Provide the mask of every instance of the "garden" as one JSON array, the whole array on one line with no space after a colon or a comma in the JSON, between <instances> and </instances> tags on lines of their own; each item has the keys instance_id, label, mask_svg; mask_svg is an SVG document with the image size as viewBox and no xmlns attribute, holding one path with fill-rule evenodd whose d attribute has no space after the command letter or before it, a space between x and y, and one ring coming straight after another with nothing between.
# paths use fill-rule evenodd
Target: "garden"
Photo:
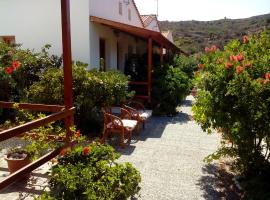
<instances>
[{"instance_id":1,"label":"garden","mask_svg":"<svg viewBox=\"0 0 270 200\"><path fill-rule=\"evenodd\" d=\"M242 40L232 40L222 50L215 46L206 47L204 53L196 57L176 56L170 64L158 65L153 66L153 78L152 103L147 106L153 110L154 115L163 117L174 116L178 114L177 108L190 92L194 86L196 90L196 100L193 106L193 118L207 134L218 133L221 138L221 143L218 150L205 158L206 162L228 159L243 191L243 198L250 199L269 199L270 159L270 68L270 31L265 31L259 34L244 36ZM134 96L134 91L130 91L129 84L130 77L116 71L109 71L87 70L87 65L80 62L74 62L72 67L73 73L73 93L76 110L74 117L75 126L71 128L72 140L76 142L72 147L62 148L56 164L52 167L49 183L50 191L43 194L37 199L127 199L139 193L142 178L139 171L130 163L118 163L119 153L109 145L103 145L99 143L103 130L103 120L102 107L119 106ZM26 102L40 104L62 105L64 101L62 58L55 56L48 54L50 46L46 45L40 52L22 49L19 45L9 46L0 42L0 101L17 102L21 103ZM24 142L24 146L19 148L11 149L10 153L14 152L34 160L51 150L63 146L61 139L65 134L65 128L62 120L39 128L21 138ZM13 109L0 109L0 129L4 130L33 120L37 120L45 117L46 112L32 112L20 109L18 104L14 104Z\"/></svg>"},{"instance_id":2,"label":"garden","mask_svg":"<svg viewBox=\"0 0 270 200\"><path fill-rule=\"evenodd\" d=\"M76 109L74 117L75 126L71 128L72 140L76 143L72 147L62 148L57 160L57 164L53 166L49 182L50 191L39 197L39 199L126 199L138 193L140 189L139 184L141 180L140 172L129 163L118 163L117 160L120 155L114 148L108 145L101 145L98 139L102 136L103 126L103 119L102 108L111 106L119 105L133 97L134 92L129 90L129 77L117 71L102 72L95 69L89 71L86 64L79 62L74 62L72 67L73 73L73 87L74 105ZM62 58L49 54L50 45L45 45L40 52L22 49L20 45L10 46L4 43L0 43L0 101L11 102L58 105L63 105L64 98ZM197 67L196 61L181 63L186 58L179 56L172 65L164 65L164 67L155 67L153 84L158 86L153 89L153 104L149 105L156 114L165 116L170 115L175 115L177 107L189 92L192 86L190 80L193 76L192 70ZM6 159L23 159L26 164L41 157L50 151L63 146L62 140L65 135L65 127L63 121L57 121L33 130L22 136L21 140L23 144L9 150ZM19 104L15 103L11 109L0 109L0 130L5 130L28 122L46 117L49 112L35 112L21 109ZM160 92L168 94L160 99ZM193 67L191 71L189 65Z\"/></svg>"}]
</instances>

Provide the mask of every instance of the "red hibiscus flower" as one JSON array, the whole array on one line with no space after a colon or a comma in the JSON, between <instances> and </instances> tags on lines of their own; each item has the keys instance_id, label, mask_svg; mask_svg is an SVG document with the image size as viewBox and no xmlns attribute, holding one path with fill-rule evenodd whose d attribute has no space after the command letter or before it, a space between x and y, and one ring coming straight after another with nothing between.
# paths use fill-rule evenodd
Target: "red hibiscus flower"
<instances>
[{"instance_id":1,"label":"red hibiscus flower","mask_svg":"<svg viewBox=\"0 0 270 200\"><path fill-rule=\"evenodd\" d=\"M239 74L243 72L244 68L241 66L237 66L236 71L237 74Z\"/></svg>"},{"instance_id":2,"label":"red hibiscus flower","mask_svg":"<svg viewBox=\"0 0 270 200\"><path fill-rule=\"evenodd\" d=\"M265 75L265 79L266 79L270 80L270 73L266 73Z\"/></svg>"},{"instance_id":3,"label":"red hibiscus flower","mask_svg":"<svg viewBox=\"0 0 270 200\"><path fill-rule=\"evenodd\" d=\"M233 64L230 62L226 62L225 65L226 68L229 69L233 67Z\"/></svg>"},{"instance_id":4,"label":"red hibiscus flower","mask_svg":"<svg viewBox=\"0 0 270 200\"><path fill-rule=\"evenodd\" d=\"M198 65L200 69L202 69L206 66L204 64L200 64Z\"/></svg>"},{"instance_id":5,"label":"red hibiscus flower","mask_svg":"<svg viewBox=\"0 0 270 200\"><path fill-rule=\"evenodd\" d=\"M248 36L243 36L243 43L248 43L249 41L249 40Z\"/></svg>"},{"instance_id":6,"label":"red hibiscus flower","mask_svg":"<svg viewBox=\"0 0 270 200\"><path fill-rule=\"evenodd\" d=\"M12 67L17 70L18 68L19 70L19 68L21 65L22 64L18 61L13 61L12 63Z\"/></svg>"},{"instance_id":7,"label":"red hibiscus flower","mask_svg":"<svg viewBox=\"0 0 270 200\"><path fill-rule=\"evenodd\" d=\"M83 155L86 156L89 154L90 150L90 148L88 147L84 147L83 151Z\"/></svg>"},{"instance_id":8,"label":"red hibiscus flower","mask_svg":"<svg viewBox=\"0 0 270 200\"><path fill-rule=\"evenodd\" d=\"M6 67L6 70L5 70L7 74L12 74L14 70L14 69L11 65L10 67Z\"/></svg>"},{"instance_id":9,"label":"red hibiscus flower","mask_svg":"<svg viewBox=\"0 0 270 200\"><path fill-rule=\"evenodd\" d=\"M75 137L79 138L80 136L80 130L79 130L75 133Z\"/></svg>"}]
</instances>

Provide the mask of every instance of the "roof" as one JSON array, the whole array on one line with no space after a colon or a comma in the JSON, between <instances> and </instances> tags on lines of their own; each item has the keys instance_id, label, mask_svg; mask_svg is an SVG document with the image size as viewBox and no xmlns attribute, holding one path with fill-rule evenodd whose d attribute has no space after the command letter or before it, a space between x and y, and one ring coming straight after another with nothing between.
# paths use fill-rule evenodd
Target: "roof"
<instances>
[{"instance_id":1,"label":"roof","mask_svg":"<svg viewBox=\"0 0 270 200\"><path fill-rule=\"evenodd\" d=\"M140 16L140 14L136 4L134 0L132 0L133 5L134 5L139 18L141 22L143 27L144 27L144 24Z\"/></svg>"},{"instance_id":2,"label":"roof","mask_svg":"<svg viewBox=\"0 0 270 200\"><path fill-rule=\"evenodd\" d=\"M143 28L122 23L100 18L94 16L90 16L90 21L96 23L98 23L103 25L108 26L114 29L119 30L121 31L140 38L148 40L150 38L151 38L157 43L164 46L164 47L169 48L175 51L176 52L180 52L186 55L188 55L183 51L181 50L174 44L166 38L159 32L154 31Z\"/></svg>"},{"instance_id":3,"label":"roof","mask_svg":"<svg viewBox=\"0 0 270 200\"><path fill-rule=\"evenodd\" d=\"M143 22L144 26L145 27L147 27L155 18L156 20L156 16L154 15L141 15L141 18Z\"/></svg>"},{"instance_id":4,"label":"roof","mask_svg":"<svg viewBox=\"0 0 270 200\"><path fill-rule=\"evenodd\" d=\"M162 31L162 33L167 39L168 37L171 32L170 30L166 31Z\"/></svg>"},{"instance_id":5,"label":"roof","mask_svg":"<svg viewBox=\"0 0 270 200\"><path fill-rule=\"evenodd\" d=\"M158 30L162 30L160 28L159 22L157 18L157 15L153 14L149 14L151 15L141 15L141 18L143 22L144 26L145 27L149 26L153 20L156 20L158 28L160 29Z\"/></svg>"}]
</instances>

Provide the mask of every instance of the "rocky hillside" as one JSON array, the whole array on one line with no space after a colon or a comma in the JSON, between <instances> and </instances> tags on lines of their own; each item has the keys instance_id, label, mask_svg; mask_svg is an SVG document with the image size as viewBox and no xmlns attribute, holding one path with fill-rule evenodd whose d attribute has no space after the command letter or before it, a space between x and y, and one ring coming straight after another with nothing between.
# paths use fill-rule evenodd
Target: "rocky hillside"
<instances>
[{"instance_id":1,"label":"rocky hillside","mask_svg":"<svg viewBox=\"0 0 270 200\"><path fill-rule=\"evenodd\" d=\"M231 39L240 38L245 35L258 32L265 29L270 29L270 13L265 15L255 16L250 18L240 19L229 19L225 18L220 20L210 21L182 21L176 22L162 21L160 24L162 30L168 30L168 29L173 31L175 43L183 50L187 52L192 54L197 53L203 50L205 46L208 46L214 44L221 48Z\"/></svg>"}]
</instances>

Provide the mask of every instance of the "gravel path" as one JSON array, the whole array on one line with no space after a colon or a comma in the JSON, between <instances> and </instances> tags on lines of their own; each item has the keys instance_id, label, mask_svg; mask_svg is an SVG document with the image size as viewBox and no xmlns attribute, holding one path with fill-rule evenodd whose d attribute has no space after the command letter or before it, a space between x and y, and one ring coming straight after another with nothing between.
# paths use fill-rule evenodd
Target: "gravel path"
<instances>
[{"instance_id":1,"label":"gravel path","mask_svg":"<svg viewBox=\"0 0 270 200\"><path fill-rule=\"evenodd\" d=\"M179 108L181 112L176 117L152 117L150 121L146 124L145 130L141 132L139 136L135 136L132 144L122 151L121 162L131 162L140 170L142 177L141 189L139 197L134 198L140 200L180 200L185 199L189 200L198 199L222 199L217 188L218 182L216 177L217 169L216 165L207 165L202 161L204 157L216 150L219 142L217 134L208 136L207 134L202 132L201 128L191 119L191 105L194 100L193 96L188 96L183 105ZM32 173L32 176L27 185L16 184L0 192L0 200L23 199L27 200L33 199L33 196L38 195L43 191L47 184L47 174L51 163L48 163L43 166ZM1 156L0 163L0 181L8 175L6 163ZM14 140L0 144L0 147L4 148L0 154L3 155L5 148L11 144L16 146L21 141Z\"/></svg>"},{"instance_id":2,"label":"gravel path","mask_svg":"<svg viewBox=\"0 0 270 200\"><path fill-rule=\"evenodd\" d=\"M216 179L214 175L217 170L216 165L208 165L203 162L203 158L216 150L218 146L219 142L217 134L209 135L203 132L199 126L191 119L191 106L194 99L192 96L188 96L184 103L180 108L181 112L176 117L154 117L147 123L146 128L140 135L133 140L131 145L124 150L120 159L123 162L129 162L133 164L140 170L142 177L141 190L140 195L135 199L152 200L177 200L186 199L190 200L197 199L220 199L219 193L216 189Z\"/></svg>"}]
</instances>

